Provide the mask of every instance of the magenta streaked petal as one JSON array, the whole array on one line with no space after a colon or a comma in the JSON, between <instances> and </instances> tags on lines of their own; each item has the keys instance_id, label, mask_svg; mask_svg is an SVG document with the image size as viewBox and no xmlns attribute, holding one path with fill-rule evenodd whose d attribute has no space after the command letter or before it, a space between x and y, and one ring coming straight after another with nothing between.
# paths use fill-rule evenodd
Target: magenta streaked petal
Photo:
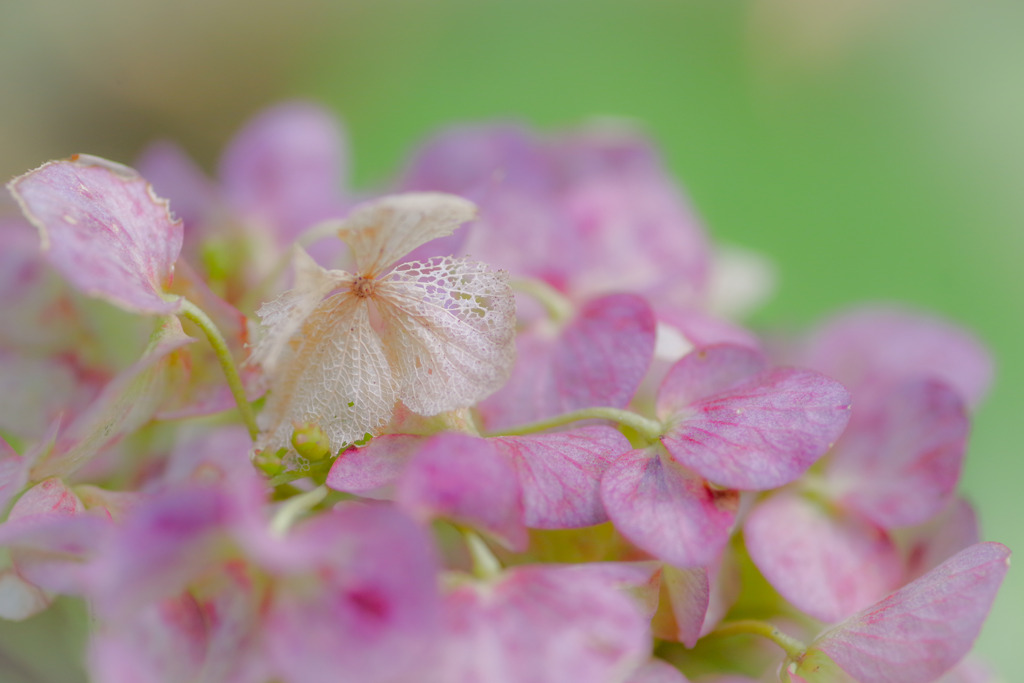
<instances>
[{"instance_id":1,"label":"magenta streaked petal","mask_svg":"<svg viewBox=\"0 0 1024 683\"><path fill-rule=\"evenodd\" d=\"M236 135L222 156L219 174L227 197L239 212L267 222L278 231L281 244L289 243L304 229L320 221L344 214L342 188L347 182L347 141L338 121L329 111L310 102L293 101L275 106L258 114Z\"/></svg>"},{"instance_id":2,"label":"magenta streaked petal","mask_svg":"<svg viewBox=\"0 0 1024 683\"><path fill-rule=\"evenodd\" d=\"M481 410L489 429L496 430L583 408L596 406L625 407L633 397L650 364L654 352L656 322L649 306L641 297L617 293L589 301L555 339L551 339L547 330L538 330L521 336L517 340L518 359L508 383L482 405Z\"/></svg>"},{"instance_id":3,"label":"magenta streaked petal","mask_svg":"<svg viewBox=\"0 0 1024 683\"><path fill-rule=\"evenodd\" d=\"M431 540L416 523L388 505L348 506L317 517L296 527L287 542L303 549L303 565L275 592L266 617L266 646L281 680L308 683L389 683L393 681L423 680L423 674L436 670L433 659L441 629L440 600L437 587L437 564Z\"/></svg>"},{"instance_id":4,"label":"magenta streaked petal","mask_svg":"<svg viewBox=\"0 0 1024 683\"><path fill-rule=\"evenodd\" d=\"M51 162L12 181L8 186L28 219L40 230L43 246L50 261L75 288L132 312L159 314L173 313L179 309L180 301L166 298L163 293L170 282L174 264L182 247L182 225L169 216L167 202L156 197L144 179L131 169L94 157L78 156L69 161Z\"/></svg>"},{"instance_id":5,"label":"magenta streaked petal","mask_svg":"<svg viewBox=\"0 0 1024 683\"><path fill-rule=\"evenodd\" d=\"M462 584L445 597L446 645L442 681L463 681L561 683L572 680L605 683L621 680L649 656L650 644L646 622L632 600L601 578L548 566L523 566L506 570L497 580L484 584Z\"/></svg>"},{"instance_id":6,"label":"magenta streaked petal","mask_svg":"<svg viewBox=\"0 0 1024 683\"><path fill-rule=\"evenodd\" d=\"M426 441L426 437L406 434L391 434L373 438L367 445L357 448L350 448L342 452L335 461L326 479L326 485L332 489L371 498L393 498L392 486L414 456Z\"/></svg>"},{"instance_id":7,"label":"magenta streaked petal","mask_svg":"<svg viewBox=\"0 0 1024 683\"><path fill-rule=\"evenodd\" d=\"M892 307L865 307L837 316L820 327L808 343L802 363L838 379L856 393L863 387L918 377L934 377L948 383L961 393L969 405L976 405L986 393L991 382L993 365L989 352L971 333L943 319L919 312Z\"/></svg>"},{"instance_id":8,"label":"magenta streaked petal","mask_svg":"<svg viewBox=\"0 0 1024 683\"><path fill-rule=\"evenodd\" d=\"M999 543L981 543L966 549L925 575L819 636L810 646L808 653L822 652L857 680L875 683L930 683L954 666L969 652L991 607L1009 565L1010 550Z\"/></svg>"},{"instance_id":9,"label":"magenta streaked petal","mask_svg":"<svg viewBox=\"0 0 1024 683\"><path fill-rule=\"evenodd\" d=\"M676 668L663 660L657 659L652 659L641 667L628 679L627 683L688 683L689 680Z\"/></svg>"},{"instance_id":10,"label":"magenta streaked petal","mask_svg":"<svg viewBox=\"0 0 1024 683\"><path fill-rule=\"evenodd\" d=\"M652 626L655 635L660 638L679 642L689 648L694 647L702 632L709 605L710 586L707 568L681 569L666 565L662 572L662 604Z\"/></svg>"},{"instance_id":11,"label":"magenta streaked petal","mask_svg":"<svg viewBox=\"0 0 1024 683\"><path fill-rule=\"evenodd\" d=\"M819 504L792 493L780 493L758 504L746 519L743 538L752 560L768 581L795 607L825 622L836 622L867 606L898 586L902 578L902 564L896 546L883 530L859 518L827 510Z\"/></svg>"},{"instance_id":12,"label":"magenta streaked petal","mask_svg":"<svg viewBox=\"0 0 1024 683\"><path fill-rule=\"evenodd\" d=\"M602 500L608 515L622 534L638 547L669 564L679 567L701 567L714 562L726 544L738 507L739 497L735 491L721 491L712 488L703 480L655 450L633 450L623 455L606 471L601 483Z\"/></svg>"},{"instance_id":13,"label":"magenta streaked petal","mask_svg":"<svg viewBox=\"0 0 1024 683\"><path fill-rule=\"evenodd\" d=\"M522 492L513 467L488 440L457 433L443 433L427 439L408 464L395 485L396 503L422 522L441 517L484 531L499 539L511 549L523 551L529 542L523 520Z\"/></svg>"},{"instance_id":14,"label":"magenta streaked petal","mask_svg":"<svg viewBox=\"0 0 1024 683\"><path fill-rule=\"evenodd\" d=\"M748 490L767 490L794 481L832 446L847 424L850 404L848 391L836 382L813 371L788 368L780 368L758 374L744 382L742 377L757 365L758 354L748 349L726 345L693 351L677 363L669 372L658 395L658 414L670 425L661 442L676 460L720 486Z\"/></svg>"},{"instance_id":15,"label":"magenta streaked petal","mask_svg":"<svg viewBox=\"0 0 1024 683\"><path fill-rule=\"evenodd\" d=\"M600 496L600 481L605 471L617 457L631 449L629 442L620 432L610 427L597 425L579 428L565 432L512 437L497 437L490 440L513 464L523 491L524 523L531 528L554 529L576 528L605 522L607 518Z\"/></svg>"}]
</instances>

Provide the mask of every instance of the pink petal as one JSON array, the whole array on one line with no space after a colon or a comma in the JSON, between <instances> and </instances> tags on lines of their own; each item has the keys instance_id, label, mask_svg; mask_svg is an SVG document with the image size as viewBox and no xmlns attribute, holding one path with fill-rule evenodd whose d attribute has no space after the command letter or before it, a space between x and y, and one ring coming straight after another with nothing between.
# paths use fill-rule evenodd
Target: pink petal
<instances>
[{"instance_id":1,"label":"pink petal","mask_svg":"<svg viewBox=\"0 0 1024 683\"><path fill-rule=\"evenodd\" d=\"M849 394L840 384L812 371L781 368L759 374L745 381L743 377L757 366L757 353L741 347L717 346L692 352L677 363L666 377L658 396L658 413L670 426L661 441L674 458L718 485L738 489L766 490L794 481L831 447L844 429L849 418Z\"/></svg>"},{"instance_id":2,"label":"pink petal","mask_svg":"<svg viewBox=\"0 0 1024 683\"><path fill-rule=\"evenodd\" d=\"M12 621L21 621L41 612L51 605L53 598L40 588L22 578L12 569L0 570L0 618Z\"/></svg>"},{"instance_id":3,"label":"pink petal","mask_svg":"<svg viewBox=\"0 0 1024 683\"><path fill-rule=\"evenodd\" d=\"M584 562L577 564L558 565L560 570L567 573L585 576L604 582L608 585L622 591L634 599L636 604L647 620L653 617L659 601L659 594L663 565L655 560L641 561L615 562L616 561Z\"/></svg>"},{"instance_id":4,"label":"pink petal","mask_svg":"<svg viewBox=\"0 0 1024 683\"><path fill-rule=\"evenodd\" d=\"M650 449L632 451L623 455L606 471L601 483L602 500L609 516L619 531L635 545L669 564L679 567L699 567L712 563L725 546L737 511L739 498L737 492L714 490L704 481L668 458Z\"/></svg>"},{"instance_id":5,"label":"pink petal","mask_svg":"<svg viewBox=\"0 0 1024 683\"><path fill-rule=\"evenodd\" d=\"M149 346L141 359L122 372L106 386L90 407L76 418L60 436L53 450L39 461L32 469L32 478L38 480L48 476L65 475L75 470L104 448L149 420L166 397L165 393L175 370L174 352L195 340L185 335L177 318L169 317L162 321L160 329L154 334Z\"/></svg>"},{"instance_id":6,"label":"pink petal","mask_svg":"<svg viewBox=\"0 0 1024 683\"><path fill-rule=\"evenodd\" d=\"M839 501L886 528L919 524L934 515L949 502L960 475L969 425L969 421L959 394L942 382L921 378L896 385L884 394L871 393L872 400L864 399L853 411L850 425L840 440L829 462L826 475L839 490L835 495Z\"/></svg>"},{"instance_id":7,"label":"pink petal","mask_svg":"<svg viewBox=\"0 0 1024 683\"><path fill-rule=\"evenodd\" d=\"M418 525L390 506L346 506L297 526L286 543L303 563L274 593L266 618L266 645L281 680L309 683L389 683L393 681L419 680L432 670L440 627L440 600L437 590L437 564L431 541Z\"/></svg>"},{"instance_id":8,"label":"pink petal","mask_svg":"<svg viewBox=\"0 0 1024 683\"><path fill-rule=\"evenodd\" d=\"M752 560L765 577L780 594L797 608L825 622L835 622L870 604L898 586L902 576L902 564L896 547L884 531L856 517L828 510L816 503L791 493L779 493L758 504L747 518L744 527L744 539Z\"/></svg>"},{"instance_id":9,"label":"pink petal","mask_svg":"<svg viewBox=\"0 0 1024 683\"><path fill-rule=\"evenodd\" d=\"M136 167L142 176L148 179L158 196L167 197L172 213L185 224L185 240L194 240L198 237L194 232L201 222L215 210L217 199L217 192L212 182L179 145L169 141L157 141L147 146L137 159Z\"/></svg>"},{"instance_id":10,"label":"pink petal","mask_svg":"<svg viewBox=\"0 0 1024 683\"><path fill-rule=\"evenodd\" d=\"M426 438L418 435L392 434L376 437L363 447L347 449L340 454L332 466L326 480L326 485L332 489L373 498L392 498L391 487L416 453L423 445Z\"/></svg>"},{"instance_id":11,"label":"pink petal","mask_svg":"<svg viewBox=\"0 0 1024 683\"><path fill-rule=\"evenodd\" d=\"M827 631L812 643L809 653L823 652L857 680L878 683L929 683L951 668L967 654L978 635L1008 568L1010 551L999 543L981 543L966 549L935 569L874 605Z\"/></svg>"},{"instance_id":12,"label":"pink petal","mask_svg":"<svg viewBox=\"0 0 1024 683\"><path fill-rule=\"evenodd\" d=\"M528 543L526 529L523 524L522 495L515 471L509 462L499 454L490 441L456 433L443 433L428 439L409 463L396 484L396 502L415 518L425 521L438 517L446 518L487 532L500 539L511 549L524 551Z\"/></svg>"},{"instance_id":13,"label":"pink petal","mask_svg":"<svg viewBox=\"0 0 1024 683\"><path fill-rule=\"evenodd\" d=\"M574 528L598 524L608 520L600 496L600 480L605 471L618 456L630 450L629 441L618 431L608 426L590 426L563 432L515 437L497 437L490 440L513 464L523 491L524 523L531 528L555 529Z\"/></svg>"},{"instance_id":14,"label":"pink petal","mask_svg":"<svg viewBox=\"0 0 1024 683\"><path fill-rule=\"evenodd\" d=\"M570 680L597 683L619 681L649 656L650 644L645 621L631 599L610 586L603 579L548 566L523 566L507 570L497 581L481 585L463 584L445 597L446 658L442 681L486 681L490 683L563 683Z\"/></svg>"},{"instance_id":15,"label":"pink petal","mask_svg":"<svg viewBox=\"0 0 1024 683\"><path fill-rule=\"evenodd\" d=\"M89 295L101 298L132 312L163 314L176 312L181 304L176 300L168 300L163 294L171 279L173 267L183 244L181 223L171 219L166 201L156 198L147 182L131 169L95 157L77 156L71 160L51 162L12 181L8 186L28 219L40 230L43 246L50 261L74 287Z\"/></svg>"},{"instance_id":16,"label":"pink petal","mask_svg":"<svg viewBox=\"0 0 1024 683\"><path fill-rule=\"evenodd\" d=\"M509 382L480 408L489 429L496 430L545 418L582 408L597 406L625 407L633 397L650 364L654 349L656 324L652 311L644 300L632 295L618 294L592 300L583 305L578 314L555 339L545 338L542 331L522 334L517 341L519 357Z\"/></svg>"},{"instance_id":17,"label":"pink petal","mask_svg":"<svg viewBox=\"0 0 1024 683\"><path fill-rule=\"evenodd\" d=\"M892 307L865 307L842 314L823 325L813 336L803 358L803 363L840 380L854 391L872 384L887 383L915 377L934 377L947 383L961 393L969 405L976 405L986 393L993 373L992 360L987 350L972 334L942 319L918 312Z\"/></svg>"},{"instance_id":18,"label":"pink petal","mask_svg":"<svg viewBox=\"0 0 1024 683\"><path fill-rule=\"evenodd\" d=\"M25 459L14 450L4 439L0 436L0 519L4 518L4 514L10 501L19 494L28 482L28 464Z\"/></svg>"},{"instance_id":19,"label":"pink petal","mask_svg":"<svg viewBox=\"0 0 1024 683\"><path fill-rule=\"evenodd\" d=\"M980 542L981 538L979 524L973 507L964 499L955 499L952 503L926 523L915 528L904 530L903 535L906 547L906 581L912 580L931 570L963 549Z\"/></svg>"},{"instance_id":20,"label":"pink petal","mask_svg":"<svg viewBox=\"0 0 1024 683\"><path fill-rule=\"evenodd\" d=\"M703 626L709 605L710 589L708 570L703 568L680 569L670 566L664 566L662 573L662 593L665 598L652 626L655 635L660 638L679 642L689 648L694 647L702 633Z\"/></svg>"},{"instance_id":21,"label":"pink petal","mask_svg":"<svg viewBox=\"0 0 1024 683\"><path fill-rule=\"evenodd\" d=\"M286 244L295 239L302 230L320 221L341 215L344 209L341 191L347 180L347 143L344 132L332 113L312 103L293 101L266 109L248 122L232 141L221 158L220 175L226 195L240 213L265 221L279 231L280 243Z\"/></svg>"},{"instance_id":22,"label":"pink petal","mask_svg":"<svg viewBox=\"0 0 1024 683\"><path fill-rule=\"evenodd\" d=\"M652 659L635 672L628 680L627 683L688 683L688 679L675 667L660 659Z\"/></svg>"}]
</instances>

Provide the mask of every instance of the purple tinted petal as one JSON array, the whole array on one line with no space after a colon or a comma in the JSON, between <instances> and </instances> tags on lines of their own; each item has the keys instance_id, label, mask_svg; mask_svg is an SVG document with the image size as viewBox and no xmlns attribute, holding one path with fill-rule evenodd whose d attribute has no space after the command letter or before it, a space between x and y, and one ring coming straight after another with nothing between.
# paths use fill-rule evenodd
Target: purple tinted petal
<instances>
[{"instance_id":1,"label":"purple tinted petal","mask_svg":"<svg viewBox=\"0 0 1024 683\"><path fill-rule=\"evenodd\" d=\"M859 308L836 317L818 329L808 344L802 363L838 379L856 392L861 388L873 384L885 384L903 379L925 376L941 379L959 391L969 405L976 405L987 391L993 372L991 357L983 345L970 333L942 319L921 313L892 307Z\"/></svg>"},{"instance_id":2,"label":"purple tinted petal","mask_svg":"<svg viewBox=\"0 0 1024 683\"><path fill-rule=\"evenodd\" d=\"M484 402L482 412L489 428L493 430L546 418L564 412L595 406L625 407L633 397L650 364L654 349L656 322L652 311L644 299L631 295L612 295L587 302L555 341L542 331L520 336L517 342L518 359L508 383L492 397Z\"/></svg>"},{"instance_id":3,"label":"purple tinted petal","mask_svg":"<svg viewBox=\"0 0 1024 683\"><path fill-rule=\"evenodd\" d=\"M391 488L409 462L424 443L426 437L415 435L395 434L375 437L366 446L348 449L342 452L332 466L326 480L326 485L335 490L376 498L380 497L387 498L392 497Z\"/></svg>"},{"instance_id":4,"label":"purple tinted petal","mask_svg":"<svg viewBox=\"0 0 1024 683\"><path fill-rule=\"evenodd\" d=\"M217 195L214 185L193 160L175 143L168 141L158 141L147 146L137 160L136 167L143 176L149 180L157 194L168 199L172 213L184 223L186 236L213 210L217 200Z\"/></svg>"},{"instance_id":5,"label":"purple tinted petal","mask_svg":"<svg viewBox=\"0 0 1024 683\"><path fill-rule=\"evenodd\" d=\"M769 371L737 385L738 377L752 366L755 356L747 349L723 346L692 352L674 366L659 392L658 411L672 424L661 441L676 460L719 485L737 489L766 490L794 481L832 446L843 430L849 418L849 393L838 383L812 371L784 368ZM682 402L688 391L685 379L694 378L690 391L703 396L687 405ZM715 386L730 387L715 394L706 394Z\"/></svg>"},{"instance_id":6,"label":"purple tinted petal","mask_svg":"<svg viewBox=\"0 0 1024 683\"><path fill-rule=\"evenodd\" d=\"M870 604L898 586L902 576L902 564L896 547L884 531L856 517L830 512L816 503L791 493L781 493L759 503L749 515L744 526L744 539L752 560L765 577L779 593L797 608L825 622L835 622Z\"/></svg>"},{"instance_id":7,"label":"purple tinted petal","mask_svg":"<svg viewBox=\"0 0 1024 683\"><path fill-rule=\"evenodd\" d=\"M290 242L304 229L322 220L344 213L341 190L346 181L347 142L338 122L330 112L314 104L296 101L278 105L260 113L236 135L222 157L220 175L226 195L240 212L263 219L279 230L282 243Z\"/></svg>"},{"instance_id":8,"label":"purple tinted petal","mask_svg":"<svg viewBox=\"0 0 1024 683\"><path fill-rule=\"evenodd\" d=\"M270 657L283 680L310 683L388 683L392 681L419 680L434 669L433 657L440 628L440 598L437 591L437 564L431 541L416 523L389 506L348 506L319 516L297 527L288 543L302 548L304 567L275 593L267 615L266 641Z\"/></svg>"},{"instance_id":9,"label":"purple tinted petal","mask_svg":"<svg viewBox=\"0 0 1024 683\"><path fill-rule=\"evenodd\" d=\"M960 395L944 383L930 379L919 379L896 385L883 395L873 393L853 410L850 425L839 441L830 460L826 476L835 480L840 489L836 496L839 501L886 528L919 524L934 515L948 503L959 480L969 426L969 421Z\"/></svg>"},{"instance_id":10,"label":"purple tinted petal","mask_svg":"<svg viewBox=\"0 0 1024 683\"><path fill-rule=\"evenodd\" d=\"M12 448L4 439L0 436L0 518L3 518L8 504L24 487L28 482L28 471L29 463Z\"/></svg>"},{"instance_id":11,"label":"purple tinted petal","mask_svg":"<svg viewBox=\"0 0 1024 683\"><path fill-rule=\"evenodd\" d=\"M655 635L660 638L679 642L690 648L694 647L701 634L709 604L710 586L707 568L680 569L670 566L664 566L662 573L662 593L664 598L652 626Z\"/></svg>"},{"instance_id":12,"label":"purple tinted petal","mask_svg":"<svg viewBox=\"0 0 1024 683\"><path fill-rule=\"evenodd\" d=\"M663 660L657 659L652 659L635 672L628 680L627 683L688 683L688 679L676 668Z\"/></svg>"},{"instance_id":13,"label":"purple tinted petal","mask_svg":"<svg viewBox=\"0 0 1024 683\"><path fill-rule=\"evenodd\" d=\"M414 517L424 521L438 517L447 518L490 533L514 550L525 550L528 540L523 520L522 493L514 469L489 441L457 433L443 433L428 439L409 463L396 484L396 502Z\"/></svg>"},{"instance_id":14,"label":"purple tinted petal","mask_svg":"<svg viewBox=\"0 0 1024 683\"><path fill-rule=\"evenodd\" d=\"M578 680L596 683L619 681L649 656L650 645L646 621L631 600L601 578L545 566L525 566L507 570L498 581L478 586L465 583L445 598L446 654L443 681L467 681L553 683Z\"/></svg>"},{"instance_id":15,"label":"purple tinted petal","mask_svg":"<svg viewBox=\"0 0 1024 683\"><path fill-rule=\"evenodd\" d=\"M910 584L824 633L812 643L809 653L822 651L857 680L878 683L929 683L951 668L967 654L978 635L1008 568L1010 551L999 543L982 543L970 547Z\"/></svg>"},{"instance_id":16,"label":"purple tinted petal","mask_svg":"<svg viewBox=\"0 0 1024 683\"><path fill-rule=\"evenodd\" d=\"M129 168L92 157L80 156L68 161L51 162L14 180L8 185L26 216L40 231L44 248L50 261L73 286L86 294L104 299L128 311L144 313L172 313L179 309L179 302L165 299L162 293L170 282L173 266L182 247L182 226L170 218L166 201L156 197L145 180Z\"/></svg>"},{"instance_id":17,"label":"purple tinted petal","mask_svg":"<svg viewBox=\"0 0 1024 683\"><path fill-rule=\"evenodd\" d=\"M507 457L515 468L523 491L524 523L531 528L555 529L574 528L598 524L608 520L600 496L600 480L605 471L618 456L630 450L629 442L620 432L608 426L589 426L565 432L514 437L499 437L491 439L498 451Z\"/></svg>"},{"instance_id":18,"label":"purple tinted petal","mask_svg":"<svg viewBox=\"0 0 1024 683\"><path fill-rule=\"evenodd\" d=\"M739 498L737 492L712 489L706 482L668 458L649 449L632 451L622 456L606 471L601 483L602 500L609 516L619 531L634 544L654 556L677 567L693 567L704 566L714 561L724 547L737 512Z\"/></svg>"}]
</instances>

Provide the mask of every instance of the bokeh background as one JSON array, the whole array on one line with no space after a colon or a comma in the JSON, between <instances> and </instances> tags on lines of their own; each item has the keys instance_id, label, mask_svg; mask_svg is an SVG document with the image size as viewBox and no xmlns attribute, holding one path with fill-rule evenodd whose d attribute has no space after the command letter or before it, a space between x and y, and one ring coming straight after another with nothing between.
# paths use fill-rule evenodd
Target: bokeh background
<instances>
[{"instance_id":1,"label":"bokeh background","mask_svg":"<svg viewBox=\"0 0 1024 683\"><path fill-rule=\"evenodd\" d=\"M716 240L757 249L777 263L781 279L775 299L755 318L760 325L802 327L825 314L857 301L900 301L942 314L976 330L996 354L999 379L977 416L964 481L965 494L978 506L987 537L1024 552L1024 10L1021 0L477 0L384 0L330 3L325 0L0 0L0 176L6 179L52 158L85 151L131 163L145 143L160 136L176 139L209 170L232 132L260 107L287 97L312 97L331 106L347 124L352 142L354 183L364 186L389 179L416 140L443 125L483 119L516 119L553 131L599 116L628 117L651 132ZM1024 680L1024 573L1012 569L977 648L1010 681ZM25 681L64 681L51 661ZM0 640L21 637L3 626Z\"/></svg>"}]
</instances>

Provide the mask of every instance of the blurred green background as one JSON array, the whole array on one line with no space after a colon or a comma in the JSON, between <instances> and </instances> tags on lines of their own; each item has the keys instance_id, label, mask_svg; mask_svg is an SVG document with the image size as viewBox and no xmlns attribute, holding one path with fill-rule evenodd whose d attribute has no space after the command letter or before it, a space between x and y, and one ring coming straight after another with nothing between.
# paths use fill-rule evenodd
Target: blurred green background
<instances>
[{"instance_id":1,"label":"blurred green background","mask_svg":"<svg viewBox=\"0 0 1024 683\"><path fill-rule=\"evenodd\" d=\"M1024 276L1024 4L1018 0L517 0L368 2L200 0L0 0L0 173L5 179L52 158L85 151L129 162L154 137L173 137L209 169L232 132L259 107L289 96L314 97L332 106L350 127L357 185L387 180L419 138L445 124L498 117L523 120L547 129L571 126L596 115L636 119L652 133L716 239L757 249L778 263L781 284L773 302L757 317L758 324L802 326L844 305L865 300L896 300L941 313L972 328L991 346L998 363L997 384L977 415L963 487L980 512L986 535L1024 553ZM978 648L1011 681L1024 680L1024 662L1016 650L1024 640L1024 574L1011 570Z\"/></svg>"}]
</instances>

